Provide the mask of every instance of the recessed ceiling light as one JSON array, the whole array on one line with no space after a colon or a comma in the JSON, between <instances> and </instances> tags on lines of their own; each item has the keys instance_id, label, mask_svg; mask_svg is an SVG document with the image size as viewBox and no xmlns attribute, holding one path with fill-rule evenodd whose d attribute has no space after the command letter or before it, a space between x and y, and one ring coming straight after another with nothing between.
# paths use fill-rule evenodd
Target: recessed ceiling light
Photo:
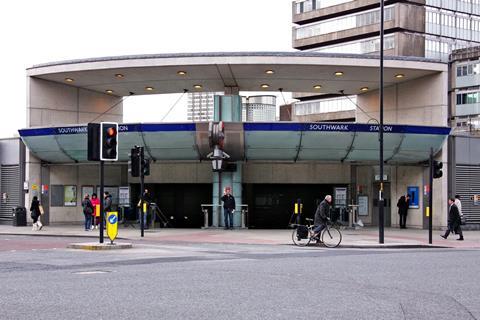
<instances>
[{"instance_id":1,"label":"recessed ceiling light","mask_svg":"<svg viewBox=\"0 0 480 320\"><path fill-rule=\"evenodd\" d=\"M74 82L74 79L70 78L65 78L65 82Z\"/></svg>"},{"instance_id":2,"label":"recessed ceiling light","mask_svg":"<svg viewBox=\"0 0 480 320\"><path fill-rule=\"evenodd\" d=\"M341 71L338 71L333 74L336 76L342 76L345 74Z\"/></svg>"},{"instance_id":3,"label":"recessed ceiling light","mask_svg":"<svg viewBox=\"0 0 480 320\"><path fill-rule=\"evenodd\" d=\"M152 91L155 89L152 87L148 86L144 88L146 89L144 90L148 91Z\"/></svg>"},{"instance_id":4,"label":"recessed ceiling light","mask_svg":"<svg viewBox=\"0 0 480 320\"><path fill-rule=\"evenodd\" d=\"M370 90L369 89L368 87L367 87L363 87L359 90L363 92Z\"/></svg>"},{"instance_id":5,"label":"recessed ceiling light","mask_svg":"<svg viewBox=\"0 0 480 320\"><path fill-rule=\"evenodd\" d=\"M275 73L274 70L269 70L271 69L267 70L264 72L267 74L274 74Z\"/></svg>"},{"instance_id":6,"label":"recessed ceiling light","mask_svg":"<svg viewBox=\"0 0 480 320\"><path fill-rule=\"evenodd\" d=\"M261 84L261 88L269 88L269 85L267 84Z\"/></svg>"},{"instance_id":7,"label":"recessed ceiling light","mask_svg":"<svg viewBox=\"0 0 480 320\"><path fill-rule=\"evenodd\" d=\"M396 73L395 78L401 79L399 78L403 78L406 76L403 74L397 74Z\"/></svg>"},{"instance_id":8,"label":"recessed ceiling light","mask_svg":"<svg viewBox=\"0 0 480 320\"><path fill-rule=\"evenodd\" d=\"M108 89L104 91L107 92L105 93L111 94L115 91L112 91L114 90Z\"/></svg>"},{"instance_id":9,"label":"recessed ceiling light","mask_svg":"<svg viewBox=\"0 0 480 320\"><path fill-rule=\"evenodd\" d=\"M178 75L182 75L182 76L187 74L187 72L185 71L178 71L177 73Z\"/></svg>"},{"instance_id":10,"label":"recessed ceiling light","mask_svg":"<svg viewBox=\"0 0 480 320\"><path fill-rule=\"evenodd\" d=\"M120 79L124 78L124 75L119 73L114 75L116 76L115 77L119 79Z\"/></svg>"},{"instance_id":11,"label":"recessed ceiling light","mask_svg":"<svg viewBox=\"0 0 480 320\"><path fill-rule=\"evenodd\" d=\"M317 90L322 88L322 86L320 85L314 85L313 88Z\"/></svg>"},{"instance_id":12,"label":"recessed ceiling light","mask_svg":"<svg viewBox=\"0 0 480 320\"><path fill-rule=\"evenodd\" d=\"M202 85L198 84L197 84L193 86L195 89L202 89Z\"/></svg>"}]
</instances>

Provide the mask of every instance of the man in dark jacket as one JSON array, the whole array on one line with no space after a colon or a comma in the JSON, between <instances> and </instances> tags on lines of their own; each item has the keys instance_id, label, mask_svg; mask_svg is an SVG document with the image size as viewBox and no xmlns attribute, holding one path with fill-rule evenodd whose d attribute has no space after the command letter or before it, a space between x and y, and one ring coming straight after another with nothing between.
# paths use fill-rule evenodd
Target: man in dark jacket
<instances>
[{"instance_id":1,"label":"man in dark jacket","mask_svg":"<svg viewBox=\"0 0 480 320\"><path fill-rule=\"evenodd\" d=\"M318 205L314 218L314 227L313 229L314 233L314 237L319 236L321 231L325 228L327 221L329 218L330 211L332 199L331 195L326 195L323 201Z\"/></svg>"},{"instance_id":2,"label":"man in dark jacket","mask_svg":"<svg viewBox=\"0 0 480 320\"><path fill-rule=\"evenodd\" d=\"M398 211L400 218L399 225L400 223L400 228L405 229L406 229L406 221L408 212L409 204L409 196L408 194L405 196L401 196L397 203Z\"/></svg>"},{"instance_id":3,"label":"man in dark jacket","mask_svg":"<svg viewBox=\"0 0 480 320\"><path fill-rule=\"evenodd\" d=\"M448 227L444 235L441 235L442 238L447 239L448 235L452 232L459 234L459 238L457 240L464 241L463 234L460 224L461 226L461 220L458 208L455 204L455 199L453 198L449 198L448 202L449 206L448 221Z\"/></svg>"},{"instance_id":4,"label":"man in dark jacket","mask_svg":"<svg viewBox=\"0 0 480 320\"><path fill-rule=\"evenodd\" d=\"M229 229L233 230L233 212L234 214L236 204L235 203L235 199L231 193L231 188L227 186L224 190L224 195L220 198L223 202L224 213L224 217L225 229Z\"/></svg>"}]
</instances>

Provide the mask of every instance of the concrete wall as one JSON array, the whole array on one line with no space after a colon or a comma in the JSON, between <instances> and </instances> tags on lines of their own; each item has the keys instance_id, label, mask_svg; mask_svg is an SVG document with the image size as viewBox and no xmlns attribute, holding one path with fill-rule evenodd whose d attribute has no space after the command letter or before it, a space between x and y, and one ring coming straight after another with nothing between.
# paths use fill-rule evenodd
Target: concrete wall
<instances>
[{"instance_id":1,"label":"concrete wall","mask_svg":"<svg viewBox=\"0 0 480 320\"><path fill-rule=\"evenodd\" d=\"M81 202L83 198L82 192L82 186L95 186L99 185L99 165L71 165L57 166L53 165L49 166L50 172L50 185L77 185L77 206L73 207L54 207L50 206L50 223L67 223L84 221L84 216L82 211ZM105 165L105 186L122 186L127 185L126 177L125 173L126 169L125 165Z\"/></svg>"},{"instance_id":2,"label":"concrete wall","mask_svg":"<svg viewBox=\"0 0 480 320\"><path fill-rule=\"evenodd\" d=\"M56 126L76 124L85 124L95 119L95 122L106 121L122 122L123 116L123 104L120 97L83 89L68 85L40 79L28 76L27 81L27 127L48 126ZM49 179L44 178L47 182L41 180L41 161L27 151L26 160L26 179L30 186L34 185L38 186L39 190L31 190L25 197L25 203L30 205L31 199L34 195L39 196L42 183L59 184L77 184L79 198L82 184L98 184L94 177L99 170L91 170L89 165L83 167L71 166L51 166ZM73 208L61 207L53 207L49 213L50 222L70 222L84 220L79 206ZM115 171L111 173L112 184L118 184L121 179L120 171Z\"/></svg>"},{"instance_id":3,"label":"concrete wall","mask_svg":"<svg viewBox=\"0 0 480 320\"><path fill-rule=\"evenodd\" d=\"M246 162L243 168L243 183L276 183L329 184L346 184L350 183L350 166L347 164L329 164L313 162L307 163L268 163Z\"/></svg>"}]
</instances>

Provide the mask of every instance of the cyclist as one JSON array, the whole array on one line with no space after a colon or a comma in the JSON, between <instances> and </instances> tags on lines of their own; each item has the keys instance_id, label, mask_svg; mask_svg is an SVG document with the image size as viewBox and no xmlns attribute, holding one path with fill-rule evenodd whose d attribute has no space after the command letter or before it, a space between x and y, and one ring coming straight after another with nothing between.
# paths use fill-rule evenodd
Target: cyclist
<instances>
[{"instance_id":1,"label":"cyclist","mask_svg":"<svg viewBox=\"0 0 480 320\"><path fill-rule=\"evenodd\" d=\"M332 200L332 196L330 195L326 195L323 201L318 205L314 218L314 226L313 230L314 234L313 237L317 239L317 243L319 241L319 237L321 232L326 226L326 224L329 219L329 213L331 205Z\"/></svg>"}]
</instances>

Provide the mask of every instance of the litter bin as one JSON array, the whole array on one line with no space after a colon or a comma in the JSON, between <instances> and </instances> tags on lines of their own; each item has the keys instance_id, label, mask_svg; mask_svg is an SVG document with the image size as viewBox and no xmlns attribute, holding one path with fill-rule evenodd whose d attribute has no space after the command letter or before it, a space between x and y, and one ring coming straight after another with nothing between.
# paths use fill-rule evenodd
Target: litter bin
<instances>
[{"instance_id":1,"label":"litter bin","mask_svg":"<svg viewBox=\"0 0 480 320\"><path fill-rule=\"evenodd\" d=\"M13 226L25 226L27 225L26 216L26 208L24 207L17 207L12 209L13 211Z\"/></svg>"}]
</instances>

